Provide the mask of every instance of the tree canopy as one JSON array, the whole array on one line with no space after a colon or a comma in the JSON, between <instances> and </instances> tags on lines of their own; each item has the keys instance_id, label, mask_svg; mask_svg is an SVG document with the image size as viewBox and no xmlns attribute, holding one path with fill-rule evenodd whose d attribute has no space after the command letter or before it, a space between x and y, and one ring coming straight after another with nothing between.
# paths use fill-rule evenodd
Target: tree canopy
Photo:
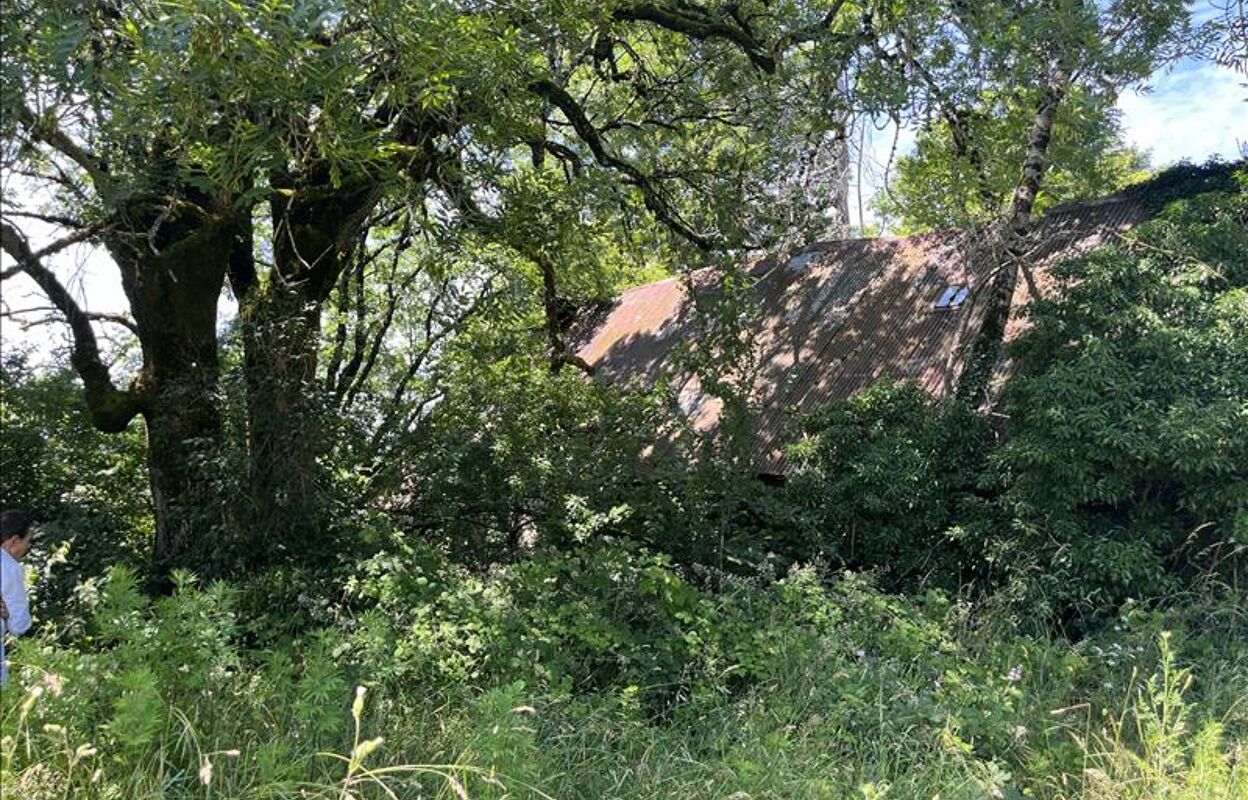
<instances>
[{"instance_id":1,"label":"tree canopy","mask_svg":"<svg viewBox=\"0 0 1248 800\"><path fill-rule=\"evenodd\" d=\"M1238 800L1248 795L1248 592L1248 179L1242 163L1173 167L1130 189L1035 220L1051 204L1117 187L1139 169L1112 116L1116 98L1188 52L1243 69L1243 3L1216 3L1195 19L1178 0L10 0L0 18L0 279L35 284L41 318L70 332L70 357L42 366L6 345L0 361L0 504L38 519L38 537L4 541L6 603L24 563L35 626L3 647L11 668L0 696L0 794L25 798L489 798L1002 797ZM965 227L906 239L812 242L849 236L844 193L857 133L883 121L918 133L883 203L905 228ZM66 277L65 258L81 246L114 271L129 309L105 314ZM581 347L586 332L616 331L623 346ZM638 382L601 351L638 355Z\"/></svg>"},{"instance_id":2,"label":"tree canopy","mask_svg":"<svg viewBox=\"0 0 1248 800\"><path fill-rule=\"evenodd\" d=\"M933 122L920 157L939 148L941 129L953 151L939 176L973 178L980 209L998 208L1016 183L1014 217L1029 217L1047 162L1060 156L1064 176L1103 160L1104 135L1050 152L1054 116L1079 121L1076 130L1108 130L1102 116L1118 89L1141 80L1180 51L1188 22L1183 2L1020 0L996 3L798 2L437 2L402 0L79 2L16 3L3 22L3 169L21 191L5 195L4 251L37 283L74 332L73 358L96 426L113 432L145 417L160 556L170 564L186 563L205 529L273 527L298 531L292 520L313 503L315 476L337 411L362 402L373 447L413 425L439 396L430 371L451 338L482 310L537 330L553 370L580 365L564 339L569 309L647 275L801 242L843 225L847 133L864 116ZM84 240L104 247L119 271L143 359L136 374L115 374L99 355L98 319L77 304L46 263L61 249ZM246 505L226 512L198 494L209 453L236 429L245 441ZM225 287L238 299L242 422L227 426L215 308ZM38 245L23 231L23 219L57 225L64 236ZM916 195L938 185L912 171ZM1022 156L1024 178L1011 182L1009 162ZM985 124L1004 108L1007 125Z\"/></svg>"}]
</instances>

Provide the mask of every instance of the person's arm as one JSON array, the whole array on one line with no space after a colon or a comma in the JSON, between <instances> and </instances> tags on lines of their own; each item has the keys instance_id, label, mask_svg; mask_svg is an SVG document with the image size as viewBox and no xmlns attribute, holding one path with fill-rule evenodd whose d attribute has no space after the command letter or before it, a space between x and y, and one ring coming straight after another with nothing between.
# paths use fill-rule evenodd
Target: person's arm
<instances>
[{"instance_id":1,"label":"person's arm","mask_svg":"<svg viewBox=\"0 0 1248 800\"><path fill-rule=\"evenodd\" d=\"M1 577L3 585L0 589L8 615L4 622L4 627L7 633L18 635L24 634L30 628L31 618L25 589L24 570L18 565L11 569L6 569Z\"/></svg>"}]
</instances>

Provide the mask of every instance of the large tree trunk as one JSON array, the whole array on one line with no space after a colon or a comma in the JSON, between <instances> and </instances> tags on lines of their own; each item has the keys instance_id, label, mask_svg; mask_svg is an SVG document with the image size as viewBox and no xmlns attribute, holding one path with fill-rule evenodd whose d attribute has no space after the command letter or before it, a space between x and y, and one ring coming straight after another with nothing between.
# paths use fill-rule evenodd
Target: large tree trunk
<instances>
[{"instance_id":1,"label":"large tree trunk","mask_svg":"<svg viewBox=\"0 0 1248 800\"><path fill-rule=\"evenodd\" d=\"M146 235L139 241L109 242L120 269L143 351L144 366L135 386L143 398L142 409L148 432L148 459L156 527L154 553L158 571L163 574L183 566L204 574L221 569L229 548L223 539L225 515L220 480L210 480L221 442L222 422L218 398L218 364L216 313L238 220L229 214L218 218L188 222L172 219L159 223L165 230Z\"/></svg>"},{"instance_id":2,"label":"large tree trunk","mask_svg":"<svg viewBox=\"0 0 1248 800\"><path fill-rule=\"evenodd\" d=\"M327 524L320 509L321 458L329 446L322 385L316 380L321 310L349 257L356 235L380 193L376 185L365 181L338 189L294 189L277 195L272 202L274 265L263 285L256 285L242 300L242 323L247 401L247 429L250 494L250 526L257 542L257 555L281 560L294 545L305 552ZM274 186L284 185L279 176Z\"/></svg>"},{"instance_id":3,"label":"large tree trunk","mask_svg":"<svg viewBox=\"0 0 1248 800\"><path fill-rule=\"evenodd\" d=\"M123 431L137 414L144 417L148 432L148 460L156 529L153 553L159 579L180 566L213 573L222 563L223 497L205 467L214 464L223 426L217 403L218 356L215 326L217 304L240 222L232 211L213 213L200 197L201 205L169 196L161 203L136 201L102 238L119 267L143 353L143 368L128 388L116 387L100 353L89 315L14 227L0 223L0 244L65 316L73 334L72 364L84 383L86 404L94 426L105 432Z\"/></svg>"},{"instance_id":4,"label":"large tree trunk","mask_svg":"<svg viewBox=\"0 0 1248 800\"><path fill-rule=\"evenodd\" d=\"M208 468L220 457L221 419L214 401L216 380L215 371L191 369L175 373L168 372L150 388L148 409L144 414L147 429L149 478L154 505L156 529L154 552L158 572L163 575L176 568L190 568L202 575L216 573L224 569L232 550L227 538L226 513L227 498L220 495L221 483Z\"/></svg>"},{"instance_id":5,"label":"large tree trunk","mask_svg":"<svg viewBox=\"0 0 1248 800\"><path fill-rule=\"evenodd\" d=\"M294 287L270 284L247 301L242 320L247 413L248 473L251 505L249 523L266 558L277 559L294 543L312 534L318 517L319 458L327 442L320 391L315 378L319 337L320 303L307 301Z\"/></svg>"}]
</instances>

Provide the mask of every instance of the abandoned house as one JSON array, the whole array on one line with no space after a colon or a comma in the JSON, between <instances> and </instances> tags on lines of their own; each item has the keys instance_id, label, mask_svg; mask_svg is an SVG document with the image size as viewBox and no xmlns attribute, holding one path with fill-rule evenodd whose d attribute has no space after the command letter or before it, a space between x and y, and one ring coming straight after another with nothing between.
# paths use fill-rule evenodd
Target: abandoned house
<instances>
[{"instance_id":1,"label":"abandoned house","mask_svg":"<svg viewBox=\"0 0 1248 800\"><path fill-rule=\"evenodd\" d=\"M968 347L979 333L987 304L977 292L1000 259L979 246L975 232L951 230L900 238L847 239L813 244L784 259L761 259L747 268L749 319L743 340L750 350L749 375L741 381L756 418L754 457L758 472L780 477L790 470L782 446L794 438L802 417L832 399L846 398L882 378L913 380L938 397L952 392L963 374ZM699 296L715 294L719 282L707 270L631 288L593 317L576 338L577 354L607 381L653 386L662 376L669 380L693 431L710 432L720 423L723 405L677 355L697 337ZM1027 258L1041 292L1059 290L1047 270L1055 263L1107 241L1154 216L1168 201L1227 185L1234 164L1205 167L1177 167L1151 180L1103 199L1069 204L1042 215L1030 229ZM1026 323L1021 310L1029 299L1026 281L1017 281L1005 337L1014 338ZM998 376L1008 368L998 363Z\"/></svg>"}]
</instances>

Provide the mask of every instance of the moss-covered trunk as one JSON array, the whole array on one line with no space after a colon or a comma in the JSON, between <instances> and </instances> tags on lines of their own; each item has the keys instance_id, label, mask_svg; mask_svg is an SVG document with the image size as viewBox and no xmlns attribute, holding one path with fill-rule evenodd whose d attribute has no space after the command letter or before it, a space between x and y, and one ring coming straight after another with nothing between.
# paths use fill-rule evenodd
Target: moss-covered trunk
<instances>
[{"instance_id":1,"label":"moss-covered trunk","mask_svg":"<svg viewBox=\"0 0 1248 800\"><path fill-rule=\"evenodd\" d=\"M246 396L249 500L249 524L255 531L262 558L279 558L291 548L307 545L319 514L319 460L328 442L316 373L320 304L308 301L292 287L270 284L249 299L242 318Z\"/></svg>"},{"instance_id":2,"label":"moss-covered trunk","mask_svg":"<svg viewBox=\"0 0 1248 800\"><path fill-rule=\"evenodd\" d=\"M214 466L220 454L222 423L218 394L219 371L216 314L237 221L231 214L217 218L188 221L168 220L159 240L132 242L110 248L119 264L142 348L144 365L136 381L148 434L148 461L155 516L154 554L158 571L165 574L177 567L191 568L202 574L215 572L223 563L226 501Z\"/></svg>"},{"instance_id":3,"label":"moss-covered trunk","mask_svg":"<svg viewBox=\"0 0 1248 800\"><path fill-rule=\"evenodd\" d=\"M271 201L274 264L265 281L256 285L242 301L242 325L246 390L251 527L257 535L257 555L281 559L296 550L306 554L322 541L326 522L322 512L323 458L331 444L321 383L316 380L321 311L349 256L365 216L377 201L378 188L365 180L340 189L299 189L296 183ZM285 178L274 176L274 185L282 186Z\"/></svg>"}]
</instances>

